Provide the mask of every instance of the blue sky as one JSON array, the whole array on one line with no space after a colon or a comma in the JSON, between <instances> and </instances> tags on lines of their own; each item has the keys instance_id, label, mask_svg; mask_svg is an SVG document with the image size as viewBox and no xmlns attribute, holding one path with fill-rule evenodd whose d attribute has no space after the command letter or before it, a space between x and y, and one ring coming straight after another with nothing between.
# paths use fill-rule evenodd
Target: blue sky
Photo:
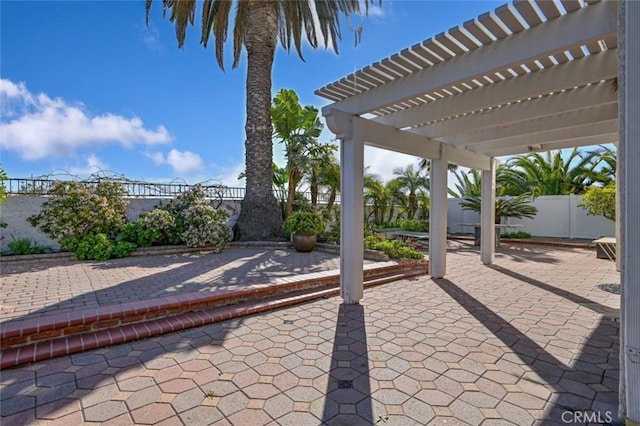
<instances>
[{"instance_id":1,"label":"blue sky","mask_svg":"<svg viewBox=\"0 0 640 426\"><path fill-rule=\"evenodd\" d=\"M144 3L137 1L95 1L39 2L2 0L0 7L1 47L0 51L1 105L0 161L10 177L25 177L67 172L84 177L101 169L148 181L169 181L178 177L194 183L215 178L230 186L243 186L236 179L244 164L245 79L246 61L244 56L238 69L231 69L231 58L227 56L226 71L219 70L211 45L205 50L199 43L199 27L190 28L184 50L178 50L172 25L162 18L161 0L154 1L149 28L145 24ZM283 88L295 89L303 103L322 107L327 102L313 94L315 90L353 71L503 4L495 1L384 1L381 8L374 8L369 17L362 19L364 30L361 43L354 48L354 38L344 24L339 56L330 51L305 49L305 62L279 48L273 72L273 94ZM393 168L415 162L414 158L368 148L364 161L371 171L390 179ZM275 143L276 161L283 165L281 147ZM320 138L327 141L332 137L326 130Z\"/></svg>"}]
</instances>

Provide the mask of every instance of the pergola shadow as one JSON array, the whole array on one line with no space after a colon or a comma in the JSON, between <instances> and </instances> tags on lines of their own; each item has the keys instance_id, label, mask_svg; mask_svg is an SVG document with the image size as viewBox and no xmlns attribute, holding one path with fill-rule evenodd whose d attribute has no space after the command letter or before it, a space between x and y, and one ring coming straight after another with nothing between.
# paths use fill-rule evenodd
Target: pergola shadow
<instances>
[{"instance_id":1,"label":"pergola shadow","mask_svg":"<svg viewBox=\"0 0 640 426\"><path fill-rule=\"evenodd\" d=\"M582 345L582 349L569 363L556 357L522 331L450 280L433 278L432 281L514 352L521 361L532 369L533 374L526 374L524 370L510 372L517 373L523 379L550 387L554 394L545 411L543 420L555 424L563 424L563 413L586 412L601 413L601 418L609 414L613 420L617 418L618 395L617 390L618 368L619 323L608 317L601 317L597 326ZM609 389L616 389L608 392L599 392L594 390L606 383ZM610 348L610 352L604 352L603 348Z\"/></svg>"},{"instance_id":2,"label":"pergola shadow","mask_svg":"<svg viewBox=\"0 0 640 426\"><path fill-rule=\"evenodd\" d=\"M495 251L496 257L507 257L516 262L532 262L552 264L558 263L558 259L552 255L554 249L526 246L508 246L504 244ZM471 242L461 241L456 241L456 243L448 247L446 251L461 254L471 254L477 257L480 253L480 247L474 246Z\"/></svg>"},{"instance_id":3,"label":"pergola shadow","mask_svg":"<svg viewBox=\"0 0 640 426\"><path fill-rule=\"evenodd\" d=\"M358 304L343 304L339 306L337 316L329 376L327 385L325 403L322 415L322 424L333 425L358 424L374 424L369 371L369 364L364 307ZM356 406L356 413L345 413L341 406Z\"/></svg>"}]
</instances>

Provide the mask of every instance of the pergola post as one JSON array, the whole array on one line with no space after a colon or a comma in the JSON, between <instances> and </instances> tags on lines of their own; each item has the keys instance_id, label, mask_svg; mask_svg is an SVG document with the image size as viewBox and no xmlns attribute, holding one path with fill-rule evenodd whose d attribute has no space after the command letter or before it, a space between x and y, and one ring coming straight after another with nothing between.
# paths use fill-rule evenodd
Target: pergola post
<instances>
[{"instance_id":1,"label":"pergola post","mask_svg":"<svg viewBox=\"0 0 640 426\"><path fill-rule=\"evenodd\" d=\"M619 81L620 147L621 175L622 230L621 234L622 251L621 276L622 292L621 315L622 337L620 350L624 353L624 379L625 395L620 397L626 399L626 425L640 425L640 352L640 262L640 234L637 223L640 212L640 140L640 126L638 122L640 115L640 82L637 77L640 73L640 53L634 40L640 39L640 1L626 1L619 4L625 9L619 16L622 22L619 22Z\"/></svg>"},{"instance_id":2,"label":"pergola post","mask_svg":"<svg viewBox=\"0 0 640 426\"><path fill-rule=\"evenodd\" d=\"M346 138L341 139L340 146L341 186L341 195L340 278L341 296L346 304L357 304L363 297L364 217L363 172L364 144L361 125L352 119L350 123L350 130Z\"/></svg>"},{"instance_id":3,"label":"pergola post","mask_svg":"<svg viewBox=\"0 0 640 426\"><path fill-rule=\"evenodd\" d=\"M617 142L613 145L615 145L617 158L615 174L616 178L615 183L615 227L616 249L615 256L616 254L616 267L617 271L621 270L622 254L620 240L621 242L621 230L622 226L621 221L621 210L620 183L621 178L620 165L621 161L619 154L619 143Z\"/></svg>"},{"instance_id":4,"label":"pergola post","mask_svg":"<svg viewBox=\"0 0 640 426\"><path fill-rule=\"evenodd\" d=\"M488 265L493 263L495 251L495 197L497 160L491 159L490 170L482 171L481 183L482 187L481 202L481 259L483 264Z\"/></svg>"},{"instance_id":5,"label":"pergola post","mask_svg":"<svg viewBox=\"0 0 640 426\"><path fill-rule=\"evenodd\" d=\"M434 278L442 278L446 273L447 224L447 181L448 161L444 151L439 159L432 159L431 164L430 187L430 198L429 249L429 274Z\"/></svg>"}]
</instances>

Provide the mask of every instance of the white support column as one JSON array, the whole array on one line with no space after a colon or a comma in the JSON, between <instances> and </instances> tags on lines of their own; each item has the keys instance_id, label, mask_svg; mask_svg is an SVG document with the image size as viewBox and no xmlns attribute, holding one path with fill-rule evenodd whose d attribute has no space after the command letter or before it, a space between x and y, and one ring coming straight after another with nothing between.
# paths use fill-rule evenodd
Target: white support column
<instances>
[{"instance_id":1,"label":"white support column","mask_svg":"<svg viewBox=\"0 0 640 426\"><path fill-rule=\"evenodd\" d=\"M615 144L617 160L615 174L616 178L615 183L615 227L616 249L616 267L617 271L621 271L622 254L620 240L621 242L621 209L620 184L621 176L620 167L621 159L619 153L619 144L617 141Z\"/></svg>"},{"instance_id":2,"label":"white support column","mask_svg":"<svg viewBox=\"0 0 640 426\"><path fill-rule=\"evenodd\" d=\"M429 274L434 278L442 278L446 273L447 224L447 179L448 163L446 153L444 150L439 159L431 159L431 165L430 188L430 218L429 241Z\"/></svg>"},{"instance_id":3,"label":"white support column","mask_svg":"<svg viewBox=\"0 0 640 426\"><path fill-rule=\"evenodd\" d=\"M636 42L640 37L640 1L623 1L621 5L626 10L620 15L619 38L622 44L619 50L619 61L623 64L619 69L619 108L621 127L619 161L622 161L621 169L622 225L622 248L621 283L623 288L621 296L624 300L621 307L621 324L623 337L620 350L624 353L624 367L626 411L626 425L640 425L640 352L640 261L640 227L637 220L640 215L640 134L640 125L638 121L640 114L640 81L637 77L640 73L640 53Z\"/></svg>"},{"instance_id":4,"label":"white support column","mask_svg":"<svg viewBox=\"0 0 640 426\"><path fill-rule=\"evenodd\" d=\"M482 184L481 205L481 259L483 264L488 265L493 263L495 251L495 200L496 178L497 160L492 159L490 170L486 171L482 171L481 186Z\"/></svg>"},{"instance_id":5,"label":"white support column","mask_svg":"<svg viewBox=\"0 0 640 426\"><path fill-rule=\"evenodd\" d=\"M364 245L363 241L364 217L363 177L364 169L363 163L364 147L362 128L355 120L351 120L349 138L341 139L340 147L341 167L341 228L340 261L340 280L341 296L345 304L356 304L363 298L363 285Z\"/></svg>"}]
</instances>

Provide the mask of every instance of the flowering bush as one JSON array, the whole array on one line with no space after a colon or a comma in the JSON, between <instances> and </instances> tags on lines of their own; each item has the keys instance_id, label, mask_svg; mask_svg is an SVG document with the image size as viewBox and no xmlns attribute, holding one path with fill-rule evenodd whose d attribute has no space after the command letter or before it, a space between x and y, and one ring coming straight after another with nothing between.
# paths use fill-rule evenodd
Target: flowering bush
<instances>
[{"instance_id":1,"label":"flowering bush","mask_svg":"<svg viewBox=\"0 0 640 426\"><path fill-rule=\"evenodd\" d=\"M79 182L68 181L64 182L59 181L54 183L49 193L50 199L43 204L41 213L27 218L31 225L37 227L48 236L59 241L63 247L69 249L68 244L71 240L80 240L87 236L103 233L111 238L115 237L126 222L126 207L127 203L122 197L127 193L119 182L99 182L95 187Z\"/></svg>"},{"instance_id":2,"label":"flowering bush","mask_svg":"<svg viewBox=\"0 0 640 426\"><path fill-rule=\"evenodd\" d=\"M206 194L204 190L200 184L196 184L180 194L169 202L167 205L160 205L158 209L167 210L174 219L174 225L168 232L168 239L171 244L180 244L185 242L182 235L187 229L183 213L189 208L201 200L205 200Z\"/></svg>"},{"instance_id":3,"label":"flowering bush","mask_svg":"<svg viewBox=\"0 0 640 426\"><path fill-rule=\"evenodd\" d=\"M232 235L230 230L226 223L229 215L224 211L215 209L206 201L202 199L193 202L190 206L183 210L181 216L184 230L180 235L185 244L191 247L202 247L208 244L212 245L215 252L220 252L226 243L231 240Z\"/></svg>"}]
</instances>

